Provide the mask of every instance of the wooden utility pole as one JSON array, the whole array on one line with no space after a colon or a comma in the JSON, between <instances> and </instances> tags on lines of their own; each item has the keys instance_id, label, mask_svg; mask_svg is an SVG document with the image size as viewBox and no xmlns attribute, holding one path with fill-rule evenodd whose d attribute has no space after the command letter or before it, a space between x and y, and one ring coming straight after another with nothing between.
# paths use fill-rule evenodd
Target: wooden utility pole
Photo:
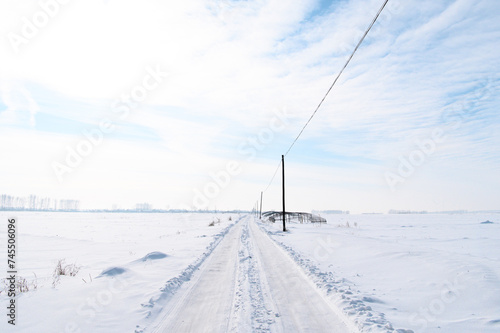
<instances>
[{"instance_id":1,"label":"wooden utility pole","mask_svg":"<svg viewBox=\"0 0 500 333\"><path fill-rule=\"evenodd\" d=\"M260 208L260 219L262 219L262 202L263 192L261 192Z\"/></svg>"},{"instance_id":2,"label":"wooden utility pole","mask_svg":"<svg viewBox=\"0 0 500 333\"><path fill-rule=\"evenodd\" d=\"M282 193L283 211L283 229L284 233L286 231L285 218L286 215L285 210L285 170L284 159L284 155L282 155Z\"/></svg>"}]
</instances>

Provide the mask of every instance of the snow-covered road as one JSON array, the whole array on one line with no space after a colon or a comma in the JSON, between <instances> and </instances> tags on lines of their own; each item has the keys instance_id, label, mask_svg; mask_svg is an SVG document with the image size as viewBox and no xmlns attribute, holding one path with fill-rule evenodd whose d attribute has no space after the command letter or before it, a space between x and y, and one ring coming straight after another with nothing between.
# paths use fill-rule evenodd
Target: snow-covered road
<instances>
[{"instance_id":1,"label":"snow-covered road","mask_svg":"<svg viewBox=\"0 0 500 333\"><path fill-rule=\"evenodd\" d=\"M228 233L190 281L183 286L166 304L162 313L150 328L154 332L351 332L357 331L353 324L344 318L341 312L327 300L289 256L258 228L252 217L248 216L235 225Z\"/></svg>"}]
</instances>

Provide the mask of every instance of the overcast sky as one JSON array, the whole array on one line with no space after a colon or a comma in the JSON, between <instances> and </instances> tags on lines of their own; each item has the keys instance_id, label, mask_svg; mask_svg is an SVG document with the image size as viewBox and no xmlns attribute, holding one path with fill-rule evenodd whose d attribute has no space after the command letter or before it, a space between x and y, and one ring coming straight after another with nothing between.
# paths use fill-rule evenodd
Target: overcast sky
<instances>
[{"instance_id":1,"label":"overcast sky","mask_svg":"<svg viewBox=\"0 0 500 333\"><path fill-rule=\"evenodd\" d=\"M34 194L56 198L81 199L83 208L111 208L112 203L126 209L140 202L151 202L155 208L184 208L251 209L269 183L282 157L311 115L382 4L383 0L303 1L268 0L248 1L214 0L167 1L89 0L52 0L30 1L2 0L0 10L0 193L22 196ZM500 209L500 73L500 2L493 0L391 0L321 108L286 157L287 210L340 209L355 212L385 212L390 209L430 210L477 210ZM280 171L264 194L264 209L280 209L281 179Z\"/></svg>"}]
</instances>

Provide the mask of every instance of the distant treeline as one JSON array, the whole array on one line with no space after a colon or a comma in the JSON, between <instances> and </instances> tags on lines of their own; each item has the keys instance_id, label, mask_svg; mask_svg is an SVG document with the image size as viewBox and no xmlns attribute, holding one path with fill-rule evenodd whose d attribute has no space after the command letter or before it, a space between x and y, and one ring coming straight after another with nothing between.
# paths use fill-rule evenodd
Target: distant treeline
<instances>
[{"instance_id":1,"label":"distant treeline","mask_svg":"<svg viewBox=\"0 0 500 333\"><path fill-rule=\"evenodd\" d=\"M345 211L341 210L320 210L322 211L317 210L313 210L312 213L315 214L350 214L350 211L348 210Z\"/></svg>"},{"instance_id":2,"label":"distant treeline","mask_svg":"<svg viewBox=\"0 0 500 333\"><path fill-rule=\"evenodd\" d=\"M393 210L389 210L388 214L428 214L428 212L426 211L420 211L402 210L397 210L391 209ZM463 212L465 212L464 210Z\"/></svg>"},{"instance_id":3,"label":"distant treeline","mask_svg":"<svg viewBox=\"0 0 500 333\"><path fill-rule=\"evenodd\" d=\"M476 211L459 210L445 211L437 211L433 212L423 211L400 210L389 210L388 214L463 214L484 213L500 213L500 210L496 210Z\"/></svg>"}]
</instances>

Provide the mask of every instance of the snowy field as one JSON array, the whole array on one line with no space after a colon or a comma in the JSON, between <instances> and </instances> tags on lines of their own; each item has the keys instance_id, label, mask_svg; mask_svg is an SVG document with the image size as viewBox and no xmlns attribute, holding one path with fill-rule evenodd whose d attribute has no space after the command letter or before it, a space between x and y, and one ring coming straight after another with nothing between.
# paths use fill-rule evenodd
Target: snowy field
<instances>
[{"instance_id":1,"label":"snowy field","mask_svg":"<svg viewBox=\"0 0 500 333\"><path fill-rule=\"evenodd\" d=\"M18 275L26 278L30 290L17 296L18 315L15 330L4 320L0 321L0 332L163 332L189 324L191 332L210 331L206 326L192 326L195 320L177 320L191 316L202 322L200 311L206 311L205 324L220 332L267 332L320 331L322 323L314 317L314 312L331 311L334 324L352 331L423 332L500 332L500 214L426 215L327 215L328 224L319 225L290 223L286 234L280 230L281 224L260 222L253 217L234 214L47 213L3 212L1 218L16 217L18 221ZM53 277L54 269L61 258L69 265L80 267L76 275ZM215 296L203 293L210 290L220 296L216 306L199 305ZM5 259L6 230L0 230L2 253ZM3 290L0 295L1 308L6 309L8 298ZM312 309L313 313L301 319L300 314Z\"/></svg>"},{"instance_id":2,"label":"snowy field","mask_svg":"<svg viewBox=\"0 0 500 333\"><path fill-rule=\"evenodd\" d=\"M307 272L320 288L330 292L333 298L339 298L339 305L361 323L373 320L383 323L385 318L395 328L411 329L416 332L500 332L500 214L472 214L438 215L325 215L328 225L288 224L288 234L282 234L280 223L266 225L273 238L281 244ZM490 221L495 223L480 223Z\"/></svg>"},{"instance_id":3,"label":"snowy field","mask_svg":"<svg viewBox=\"0 0 500 333\"><path fill-rule=\"evenodd\" d=\"M137 324L147 316L151 308L149 302L160 295L168 280L184 276L187 280L194 269L190 269L190 265L195 265L208 251L215 246L227 227L238 219L238 214L196 214L84 213L2 212L3 220L14 215L18 221L18 238L19 250L18 259L19 275L36 284L37 290L21 294L18 298L18 318L15 330L4 320L0 320L0 332L133 332ZM76 277L60 276L60 281L53 288L53 273L59 259L65 259L66 265L75 264L81 267ZM5 259L6 225L0 234L2 253ZM0 295L1 308L6 309L7 297L3 291ZM209 227L211 221L217 222L218 217L221 222ZM7 266L1 265L4 272Z\"/></svg>"}]
</instances>

